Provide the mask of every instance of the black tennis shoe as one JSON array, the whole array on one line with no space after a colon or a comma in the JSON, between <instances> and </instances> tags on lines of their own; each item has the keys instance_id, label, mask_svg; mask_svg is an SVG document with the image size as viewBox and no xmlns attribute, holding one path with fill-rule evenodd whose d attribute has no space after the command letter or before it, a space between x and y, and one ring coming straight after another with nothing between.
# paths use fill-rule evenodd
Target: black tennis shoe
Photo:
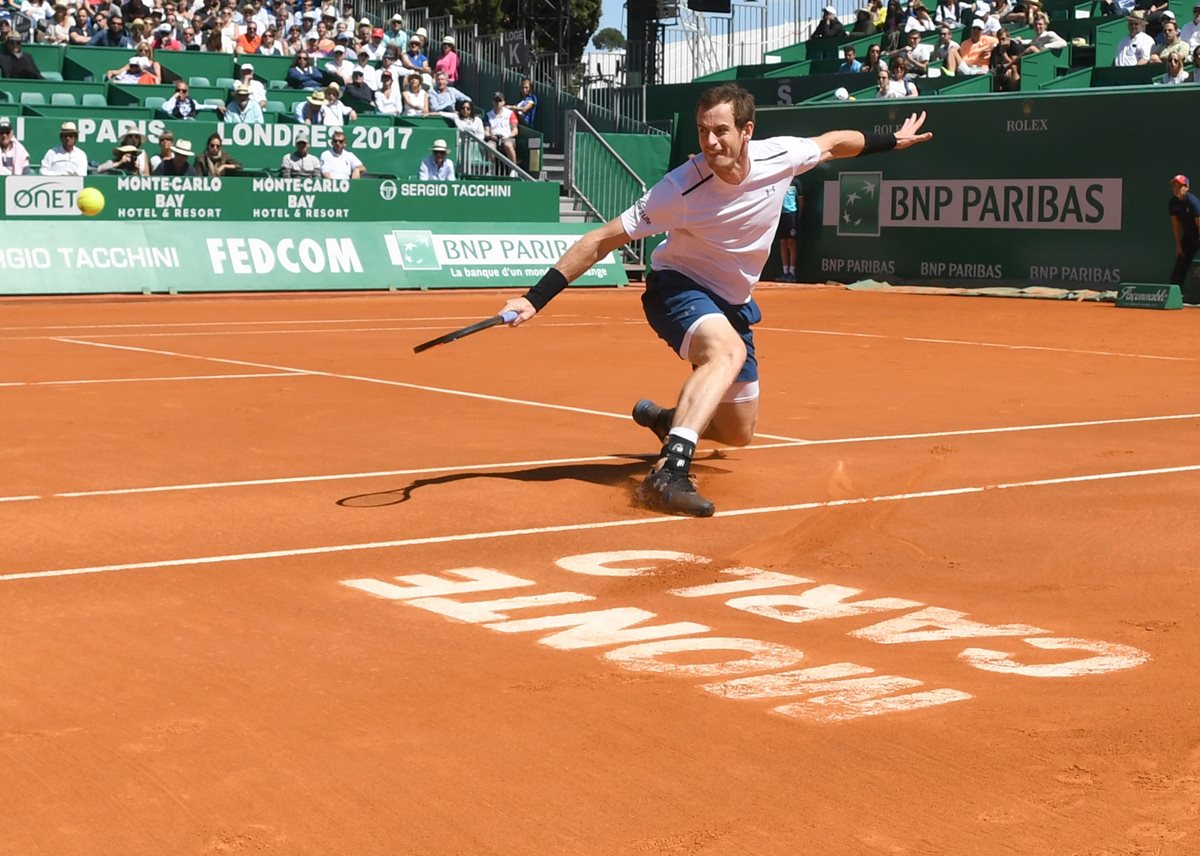
<instances>
[{"instance_id":1,"label":"black tennis shoe","mask_svg":"<svg viewBox=\"0 0 1200 856\"><path fill-rule=\"evenodd\" d=\"M652 430L661 442L665 442L674 416L674 408L661 408L649 399L642 399L635 404L632 413L632 417L637 424Z\"/></svg>"},{"instance_id":2,"label":"black tennis shoe","mask_svg":"<svg viewBox=\"0 0 1200 856\"><path fill-rule=\"evenodd\" d=\"M646 508L667 513L700 517L708 517L713 515L715 510L714 504L697 493L693 477L689 473L676 471L669 468L662 468L651 472L638 487L635 493L637 501Z\"/></svg>"}]
</instances>

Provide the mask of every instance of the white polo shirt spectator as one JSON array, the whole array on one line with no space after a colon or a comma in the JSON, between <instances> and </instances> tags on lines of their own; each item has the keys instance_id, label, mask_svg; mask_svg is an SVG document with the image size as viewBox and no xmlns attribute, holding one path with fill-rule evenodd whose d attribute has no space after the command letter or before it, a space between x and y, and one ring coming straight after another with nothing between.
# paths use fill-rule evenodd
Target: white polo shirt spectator
<instances>
[{"instance_id":1,"label":"white polo shirt spectator","mask_svg":"<svg viewBox=\"0 0 1200 856\"><path fill-rule=\"evenodd\" d=\"M454 164L447 156L448 148L445 139L439 139L434 142L431 150L431 154L422 160L419 167L418 179L424 181L452 181L456 179Z\"/></svg>"},{"instance_id":2,"label":"white polo shirt spectator","mask_svg":"<svg viewBox=\"0 0 1200 856\"><path fill-rule=\"evenodd\" d=\"M360 177L365 168L361 160L354 154L345 149L345 134L339 131L334 133L331 138L331 148L322 153L320 160L321 171L324 178L347 180Z\"/></svg>"},{"instance_id":3,"label":"white polo shirt spectator","mask_svg":"<svg viewBox=\"0 0 1200 856\"><path fill-rule=\"evenodd\" d=\"M75 122L64 122L60 129L60 144L48 150L42 160L40 171L42 175L63 176L86 176L88 172L88 159L84 151L75 146L78 136L78 130Z\"/></svg>"},{"instance_id":4,"label":"white polo shirt spectator","mask_svg":"<svg viewBox=\"0 0 1200 856\"><path fill-rule=\"evenodd\" d=\"M1113 64L1117 67L1128 67L1145 64L1149 61L1155 46L1154 39L1144 32L1144 13L1138 9L1126 16L1130 34L1117 43Z\"/></svg>"}]
</instances>

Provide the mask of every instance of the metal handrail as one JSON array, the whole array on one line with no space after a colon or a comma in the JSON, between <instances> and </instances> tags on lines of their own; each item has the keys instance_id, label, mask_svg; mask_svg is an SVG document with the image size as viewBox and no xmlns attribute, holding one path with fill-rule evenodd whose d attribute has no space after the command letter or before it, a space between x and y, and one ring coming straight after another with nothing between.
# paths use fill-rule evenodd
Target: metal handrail
<instances>
[{"instance_id":1,"label":"metal handrail","mask_svg":"<svg viewBox=\"0 0 1200 856\"><path fill-rule=\"evenodd\" d=\"M614 164L632 178L638 189L637 196L627 201L626 205L630 205L646 192L647 186L640 177L578 110L569 110L567 116L564 150L564 179L569 197L578 200L591 215L601 221L607 221L614 215L610 212L602 212L579 185L576 176L578 161L576 150L576 136L581 130L591 136L609 156ZM628 244L621 250L627 260L635 264L645 264L645 243L643 238Z\"/></svg>"}]
</instances>

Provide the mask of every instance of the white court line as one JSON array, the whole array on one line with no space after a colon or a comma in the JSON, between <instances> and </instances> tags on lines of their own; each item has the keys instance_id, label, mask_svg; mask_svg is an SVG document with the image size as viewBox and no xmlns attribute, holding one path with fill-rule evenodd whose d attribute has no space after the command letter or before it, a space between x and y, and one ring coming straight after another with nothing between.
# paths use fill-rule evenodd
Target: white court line
<instances>
[{"instance_id":1,"label":"white court line","mask_svg":"<svg viewBox=\"0 0 1200 856\"><path fill-rule=\"evenodd\" d=\"M73 498L263 486L458 472L466 472L623 461L631 460L628 456L600 455L582 457L501 462L378 471L369 471L199 483L192 483L81 491L62 492L40 496L0 496L0 502L29 501L56 498ZM1183 420L1200 420L1200 413L1137 417L987 428L823 439L781 443L755 444L738 448L732 451L748 451L811 446L834 445L993 434Z\"/></svg>"},{"instance_id":2,"label":"white court line","mask_svg":"<svg viewBox=\"0 0 1200 856\"><path fill-rule=\"evenodd\" d=\"M107 340L185 337L192 338L211 336L303 335L342 333L443 331L448 333L446 324L439 325L302 329L262 330L211 330L157 333L147 332L125 333L88 333L89 338ZM538 326L551 328L592 327L639 324L644 323L634 320L595 322L547 322ZM64 341L61 336L44 335L40 336L16 336L0 337L0 341Z\"/></svg>"},{"instance_id":3,"label":"white court line","mask_svg":"<svg viewBox=\"0 0 1200 856\"><path fill-rule=\"evenodd\" d=\"M177 352L63 337L58 337L54 341L97 347L179 357L286 372L301 372L314 375L465 397L504 403L564 411L624 420L630 420L630 415L570 406L417 384L385 379L290 367L246 361L189 354ZM805 442L797 438L765 434L755 434L766 439L796 443Z\"/></svg>"},{"instance_id":4,"label":"white court line","mask_svg":"<svg viewBox=\"0 0 1200 856\"><path fill-rule=\"evenodd\" d=\"M212 375L117 378L16 382L0 382L0 388L65 385L104 384L146 382L157 382L254 378L297 377L310 375L308 372L294 371L290 372L251 373Z\"/></svg>"},{"instance_id":5,"label":"white court line","mask_svg":"<svg viewBox=\"0 0 1200 856\"><path fill-rule=\"evenodd\" d=\"M385 322L478 320L479 316L453 316L382 317L376 318L261 320L194 322L178 322L58 325L37 325L0 327L0 331L75 330L160 328L227 326L271 325L328 324L378 323ZM577 315L556 313L554 317L580 317Z\"/></svg>"},{"instance_id":6,"label":"white court line","mask_svg":"<svg viewBox=\"0 0 1200 856\"><path fill-rule=\"evenodd\" d=\"M1030 345L1000 343L981 341L917 337L894 336L890 335L839 331L770 327L758 325L755 329L763 331L878 339L930 344L948 344L1012 350L1038 351L1086 355L1134 358L1169 361L1196 361L1196 358L1065 348Z\"/></svg>"},{"instance_id":7,"label":"white court line","mask_svg":"<svg viewBox=\"0 0 1200 856\"><path fill-rule=\"evenodd\" d=\"M168 567L179 567L406 547L634 526L687 522L704 525L693 518L664 516L505 530L497 530L449 535L234 554L215 555L187 558L14 573L0 575L0 582ZM737 517L920 499L956 496L1022 488L1039 487L1200 471L1200 464L1174 467L1128 471L1122 471L994 484L834 500L814 501L783 505L736 509L715 513L714 518Z\"/></svg>"}]
</instances>

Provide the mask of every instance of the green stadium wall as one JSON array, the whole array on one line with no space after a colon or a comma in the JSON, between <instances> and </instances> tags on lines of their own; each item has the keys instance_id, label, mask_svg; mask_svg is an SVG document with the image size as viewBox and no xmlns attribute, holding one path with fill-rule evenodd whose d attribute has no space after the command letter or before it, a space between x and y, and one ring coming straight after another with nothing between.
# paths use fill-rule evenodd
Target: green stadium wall
<instances>
[{"instance_id":1,"label":"green stadium wall","mask_svg":"<svg viewBox=\"0 0 1200 856\"><path fill-rule=\"evenodd\" d=\"M803 175L806 204L799 239L798 280L851 282L868 278L898 283L981 285L1024 285L1108 289L1120 281L1164 282L1170 271L1175 247L1166 211L1171 175L1200 171L1200 156L1193 142L1200 137L1200 117L1194 109L1195 87L1142 87L1085 91L999 94L971 97L942 96L910 102L898 100L844 102L758 110L755 136L812 135L839 127L886 133L897 129L913 109L928 111L925 129L934 132L934 140L910 150L832 161ZM1158 136L1151 153L1145 149L1146 133L1156 117L1170 117L1172 132ZM695 131L682 121L673 146L676 153L696 150ZM774 257L763 275L769 279L778 273Z\"/></svg>"}]
</instances>

